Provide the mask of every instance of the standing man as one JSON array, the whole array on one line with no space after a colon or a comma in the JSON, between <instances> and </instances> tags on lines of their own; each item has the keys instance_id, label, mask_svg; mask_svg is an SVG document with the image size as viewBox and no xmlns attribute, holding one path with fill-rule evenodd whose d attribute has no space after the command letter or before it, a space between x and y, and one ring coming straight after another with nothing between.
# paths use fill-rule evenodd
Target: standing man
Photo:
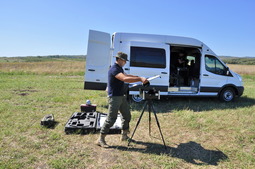
<instances>
[{"instance_id":1,"label":"standing man","mask_svg":"<svg viewBox=\"0 0 255 169\"><path fill-rule=\"evenodd\" d=\"M122 130L121 141L124 141L130 139L127 135L129 131L129 123L131 119L130 107L127 101L127 96L125 95L124 86L124 82L131 83L140 81L144 84L148 83L148 82L147 78L130 75L125 74L122 67L125 65L128 60L127 58L127 54L126 54L122 52L118 52L115 64L109 69L108 74L108 100L109 104L108 111L108 115L106 119L104 124L101 129L99 138L96 142L97 145L105 148L109 147L106 143L105 138L109 131L110 127L112 127L116 120L117 118L118 112L119 110L122 115Z\"/></svg>"}]
</instances>

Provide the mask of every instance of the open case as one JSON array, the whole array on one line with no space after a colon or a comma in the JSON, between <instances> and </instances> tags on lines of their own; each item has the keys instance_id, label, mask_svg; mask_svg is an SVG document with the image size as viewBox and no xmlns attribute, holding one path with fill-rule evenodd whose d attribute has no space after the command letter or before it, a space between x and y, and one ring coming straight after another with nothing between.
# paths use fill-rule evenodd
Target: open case
<instances>
[{"instance_id":1,"label":"open case","mask_svg":"<svg viewBox=\"0 0 255 169\"><path fill-rule=\"evenodd\" d=\"M106 121L107 114L96 112L76 112L74 113L73 113L69 120L67 122L65 126L65 133L68 134L75 133L79 134L83 134L94 133L99 132L104 123L105 119ZM109 134L120 134L121 132L121 116L119 113L116 121L112 127L110 129Z\"/></svg>"}]
</instances>

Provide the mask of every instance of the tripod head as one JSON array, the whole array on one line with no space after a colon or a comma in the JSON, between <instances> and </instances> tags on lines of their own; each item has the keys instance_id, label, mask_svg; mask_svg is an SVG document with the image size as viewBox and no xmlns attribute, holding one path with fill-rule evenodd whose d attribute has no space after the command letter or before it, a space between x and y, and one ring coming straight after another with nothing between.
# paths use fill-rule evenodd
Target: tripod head
<instances>
[{"instance_id":1,"label":"tripod head","mask_svg":"<svg viewBox=\"0 0 255 169\"><path fill-rule=\"evenodd\" d=\"M160 91L159 91L154 88L149 90L145 90L140 88L139 91L141 99L142 97L144 101L145 100L160 100Z\"/></svg>"}]
</instances>

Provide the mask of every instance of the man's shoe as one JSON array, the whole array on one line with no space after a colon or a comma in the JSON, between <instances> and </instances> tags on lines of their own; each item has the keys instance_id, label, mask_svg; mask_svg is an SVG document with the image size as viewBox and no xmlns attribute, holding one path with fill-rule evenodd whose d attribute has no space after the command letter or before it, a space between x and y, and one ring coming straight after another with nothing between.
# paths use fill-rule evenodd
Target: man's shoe
<instances>
[{"instance_id":1,"label":"man's shoe","mask_svg":"<svg viewBox=\"0 0 255 169\"><path fill-rule=\"evenodd\" d=\"M98 139L95 143L97 145L104 148L109 148L109 145L107 145L105 140L106 134L100 134L99 138Z\"/></svg>"},{"instance_id":2,"label":"man's shoe","mask_svg":"<svg viewBox=\"0 0 255 169\"><path fill-rule=\"evenodd\" d=\"M121 136L120 140L123 141L129 141L130 139L127 134L130 132L127 130L123 130Z\"/></svg>"}]
</instances>

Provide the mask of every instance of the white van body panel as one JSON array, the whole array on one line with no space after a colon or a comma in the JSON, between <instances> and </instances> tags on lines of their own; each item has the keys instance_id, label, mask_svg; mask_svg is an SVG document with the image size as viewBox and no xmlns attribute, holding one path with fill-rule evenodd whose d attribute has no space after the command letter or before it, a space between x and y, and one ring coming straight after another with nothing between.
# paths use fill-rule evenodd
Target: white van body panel
<instances>
[{"instance_id":1,"label":"white van body panel","mask_svg":"<svg viewBox=\"0 0 255 169\"><path fill-rule=\"evenodd\" d=\"M128 63L129 70L129 73L135 75L144 77L148 78L153 76L160 75L160 78L157 78L152 81L151 80L151 85L165 86L168 87L169 79L169 67L167 64L165 68L153 68L139 67L135 67L129 66L130 63ZM157 43L139 42L130 42L130 46L135 47L141 47L157 48L164 49L166 53L166 55L170 55L169 45L168 45L161 43ZM166 61L167 63L170 62L168 57L167 56Z\"/></svg>"},{"instance_id":2,"label":"white van body panel","mask_svg":"<svg viewBox=\"0 0 255 169\"><path fill-rule=\"evenodd\" d=\"M242 86L243 85L242 82L242 77L238 74L234 72L231 70L229 70L230 72L233 76L234 77L229 77L227 82L228 84L232 84L238 86Z\"/></svg>"},{"instance_id":3,"label":"white van body panel","mask_svg":"<svg viewBox=\"0 0 255 169\"><path fill-rule=\"evenodd\" d=\"M213 73L206 70L206 64L205 66L206 60L205 62L205 57L202 57L201 60L201 69L200 86L201 86L207 90L200 92L201 95L208 95L207 89L208 90L210 90L210 93L214 95L217 95L218 93L218 88L220 88L225 85L228 79L228 76L224 76L216 74ZM208 55L217 57L216 56L212 51L208 49L208 46L206 50L204 47L202 54L203 52L203 56L204 56ZM213 91L213 88L215 88L215 91ZM209 52L210 51L212 52Z\"/></svg>"},{"instance_id":4,"label":"white van body panel","mask_svg":"<svg viewBox=\"0 0 255 169\"><path fill-rule=\"evenodd\" d=\"M148 78L157 75L161 75L161 78L155 79L151 82L151 88L155 87L158 90L160 90L161 95L178 96L220 96L221 92L226 88L232 88L235 95L241 96L243 92L242 80L240 76L228 68L207 45L196 39L185 37L162 35L143 34L133 33L123 33L117 32L112 35L102 32L90 30L89 35L89 39L87 52L84 89L104 90L107 86L108 70L110 66L114 64L117 53L121 51L127 54L129 60L123 68L125 73L144 77ZM163 50L165 54L165 65L160 67L140 66L134 65L134 51L138 50L138 51L143 49ZM176 68L175 68L177 56L179 50L185 50L188 54L186 57L188 71L187 69L177 69L178 78L176 78ZM218 63L222 68L225 73L218 73L211 70L213 67L210 68L210 59ZM138 87L130 90L131 95L139 94ZM195 67L193 74L191 70L192 60ZM145 60L151 56L149 55L141 55ZM186 74L180 80L179 77L182 73Z\"/></svg>"},{"instance_id":5,"label":"white van body panel","mask_svg":"<svg viewBox=\"0 0 255 169\"><path fill-rule=\"evenodd\" d=\"M107 73L109 68L110 62L110 53L111 41L110 34L102 32L91 30L89 32L89 36L87 52L86 63L86 72L85 76L86 82L85 89L95 89L92 87L96 86L93 84L96 83L104 84L104 85L98 88L102 90L106 88L106 86L108 79Z\"/></svg>"},{"instance_id":6,"label":"white van body panel","mask_svg":"<svg viewBox=\"0 0 255 169\"><path fill-rule=\"evenodd\" d=\"M147 34L129 33L121 33L117 32L119 33L114 33L114 37L116 38L114 44L115 44L121 41L124 42L124 41L131 42L145 42L158 43L162 43L174 45L194 46L198 47L202 47L204 44L200 41L199 40L187 37L172 36L166 35L159 35ZM118 46L114 46L115 49Z\"/></svg>"}]
</instances>

